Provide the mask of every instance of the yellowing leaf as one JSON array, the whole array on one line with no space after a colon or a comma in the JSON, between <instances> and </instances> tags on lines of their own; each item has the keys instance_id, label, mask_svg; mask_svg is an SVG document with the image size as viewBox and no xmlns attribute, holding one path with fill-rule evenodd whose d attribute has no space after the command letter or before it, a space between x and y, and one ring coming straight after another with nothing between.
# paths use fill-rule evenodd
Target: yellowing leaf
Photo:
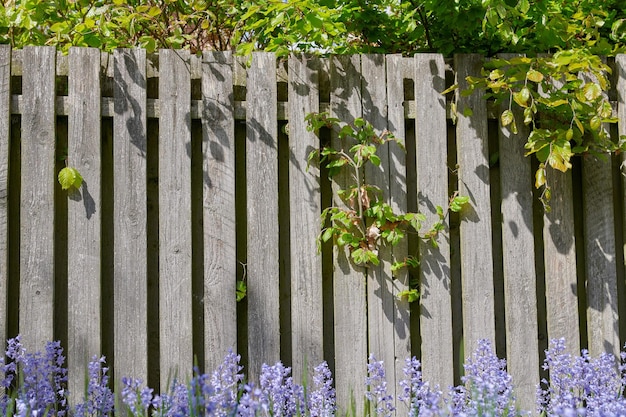
<instances>
[{"instance_id":1,"label":"yellowing leaf","mask_svg":"<svg viewBox=\"0 0 626 417\"><path fill-rule=\"evenodd\" d=\"M583 91L584 91L584 96L587 101L593 101L599 97L602 93L602 90L598 84L593 83L590 83L586 84Z\"/></svg>"},{"instance_id":2,"label":"yellowing leaf","mask_svg":"<svg viewBox=\"0 0 626 417\"><path fill-rule=\"evenodd\" d=\"M544 185L546 182L546 172L545 168L542 163L537 171L536 170L535 177L535 186L537 189Z\"/></svg>"},{"instance_id":3,"label":"yellowing leaf","mask_svg":"<svg viewBox=\"0 0 626 417\"><path fill-rule=\"evenodd\" d=\"M538 83L542 81L544 77L542 73L533 69L531 69L527 72L527 76L528 80Z\"/></svg>"},{"instance_id":4,"label":"yellowing leaf","mask_svg":"<svg viewBox=\"0 0 626 417\"><path fill-rule=\"evenodd\" d=\"M503 127L507 126L513 122L514 120L514 116L512 111L510 110L506 110L504 111L503 111L500 118L501 124Z\"/></svg>"}]
</instances>

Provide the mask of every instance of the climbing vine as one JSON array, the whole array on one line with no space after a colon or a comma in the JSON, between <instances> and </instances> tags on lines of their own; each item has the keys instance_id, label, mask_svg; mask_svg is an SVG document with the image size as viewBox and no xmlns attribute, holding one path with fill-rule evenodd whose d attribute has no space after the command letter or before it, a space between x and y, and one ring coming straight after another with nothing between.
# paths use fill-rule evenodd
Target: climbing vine
<instances>
[{"instance_id":1,"label":"climbing vine","mask_svg":"<svg viewBox=\"0 0 626 417\"><path fill-rule=\"evenodd\" d=\"M450 211L459 212L469 199L465 196L459 196L456 192L452 195L446 208L436 206L438 218L427 230L422 225L427 220L424 214L415 212L397 213L383 197L383 191L378 187L368 182L364 174L364 167L369 164L379 168L381 160L377 153L379 147L393 141L403 149L403 145L387 129L378 135L370 123L361 118L356 118L351 124L345 123L324 113L312 113L306 116L308 130L318 133L322 127L336 131L341 143L352 142L348 149L338 149L331 146L324 146L310 153L308 159L309 164L318 161L326 167L329 179L333 182L338 174L347 171L352 181L348 184L338 184L335 180L337 196L343 204L329 206L322 211L319 244L330 241L339 248L347 248L353 264L361 266L380 265L380 247L384 245L395 246L410 233L414 233L435 247L440 233L445 230L445 220ZM406 267L418 267L420 258L416 253L399 260L393 260L391 269L394 274L400 269ZM415 301L419 297L418 283L412 282L409 289L400 293L398 297L405 297L410 301Z\"/></svg>"}]
</instances>

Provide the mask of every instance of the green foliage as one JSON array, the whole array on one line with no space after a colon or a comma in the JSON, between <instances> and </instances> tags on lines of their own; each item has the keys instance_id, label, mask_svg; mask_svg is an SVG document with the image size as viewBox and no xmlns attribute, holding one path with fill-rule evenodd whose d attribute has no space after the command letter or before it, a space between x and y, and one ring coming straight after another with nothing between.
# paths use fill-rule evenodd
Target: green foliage
<instances>
[{"instance_id":1,"label":"green foliage","mask_svg":"<svg viewBox=\"0 0 626 417\"><path fill-rule=\"evenodd\" d=\"M0 8L0 43L8 43L18 48L28 45L53 45L66 52L70 46L85 46L94 47L107 51L123 47L142 47L151 52L158 48L187 48L195 52L205 49L230 49L233 34L240 23L241 10L239 0L63 0L59 1L43 0L5 0Z\"/></svg>"},{"instance_id":2,"label":"green foliage","mask_svg":"<svg viewBox=\"0 0 626 417\"><path fill-rule=\"evenodd\" d=\"M63 190L77 189L81 187L83 179L81 175L78 170L72 167L65 167L59 172L58 176L58 180Z\"/></svg>"},{"instance_id":3,"label":"green foliage","mask_svg":"<svg viewBox=\"0 0 626 417\"><path fill-rule=\"evenodd\" d=\"M331 206L324 209L321 215L321 232L319 236L319 244L330 241L340 248L346 247L349 251L351 261L356 265L367 266L380 264L379 250L382 245L395 246L410 233L416 234L436 247L439 233L445 230L445 220L449 211L460 211L470 198L453 195L446 210L437 205L438 220L426 231L422 231L422 225L426 220L426 216L420 213L395 213L390 205L382 197L382 190L367 182L363 172L366 165L380 166L381 161L376 152L380 146L392 142L402 146L390 132L376 133L372 125L361 118L355 119L352 125L341 123L338 119L329 117L328 113L311 113L306 116L308 130L318 132L320 128L325 127L335 131L342 143L351 143L350 148L346 150L325 146L309 154L308 160L309 164L316 160L325 165L331 180L347 170L353 181L350 185L338 184L337 195L343 202L343 206ZM402 267L417 267L419 263L417 256L410 256L405 259L393 262L391 269L394 274ZM414 302L418 297L417 283L413 283L413 287L398 295Z\"/></svg>"}]
</instances>

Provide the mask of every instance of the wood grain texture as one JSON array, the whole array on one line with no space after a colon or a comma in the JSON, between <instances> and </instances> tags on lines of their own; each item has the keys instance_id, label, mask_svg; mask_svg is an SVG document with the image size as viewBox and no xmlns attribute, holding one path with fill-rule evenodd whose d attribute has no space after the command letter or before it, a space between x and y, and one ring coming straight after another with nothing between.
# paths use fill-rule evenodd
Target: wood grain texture
<instances>
[{"instance_id":1,"label":"wood grain texture","mask_svg":"<svg viewBox=\"0 0 626 417\"><path fill-rule=\"evenodd\" d=\"M356 267L351 263L347 249L338 249L334 247L334 254L333 296L334 300L335 369L335 380L337 403L342 407L348 407L352 400L356 403L356 415L363 415L364 378L367 374L367 314L366 271L360 267ZM352 123L354 119L362 116L361 99L361 67L360 56L337 56L332 58L330 73L330 92L331 116L337 118L343 123ZM350 172L345 171L333 177L333 205L340 207L346 206L337 196L337 189L345 189L354 184ZM331 143L334 149L349 149L353 141L342 143L334 131ZM347 408L339 408L340 415L347 412Z\"/></svg>"},{"instance_id":2,"label":"wood grain texture","mask_svg":"<svg viewBox=\"0 0 626 417\"><path fill-rule=\"evenodd\" d=\"M319 167L312 164L307 168L307 160L309 152L319 149L319 139L315 133L307 131L306 115L312 112L319 112L319 59L314 57L291 55L288 62L289 84L288 95L290 120L289 125L289 210L290 214L291 318L292 368L295 381L301 381L304 375L312 376L316 365L323 361L323 308L322 285L322 260L317 248L317 237L319 233L319 217L321 212L320 173Z\"/></svg>"},{"instance_id":3,"label":"wood grain texture","mask_svg":"<svg viewBox=\"0 0 626 417\"><path fill-rule=\"evenodd\" d=\"M571 171L564 173L554 170L550 170L548 179L552 193L550 203L551 213L544 213L543 239L544 247L547 327L549 339L560 338L565 338L568 352L576 355L580 353L580 337L578 311L576 258L573 198L573 188Z\"/></svg>"},{"instance_id":4,"label":"wood grain texture","mask_svg":"<svg viewBox=\"0 0 626 417\"><path fill-rule=\"evenodd\" d=\"M393 370L395 374L395 382L404 378L403 368L405 364L405 359L411 356L410 329L410 307L407 299L399 299L397 295L408 288L409 277L406 269L404 268L396 272L392 282L393 311L391 319L393 326L394 347ZM386 60L387 108L387 128L397 139L402 145L406 143L404 112L404 74L411 68L412 60L398 55L387 55ZM389 203L395 213L407 213L407 184L406 151L392 141L389 145ZM391 259L398 261L405 259L408 254L407 239L402 239L391 251ZM395 401L398 415L408 413L408 408L403 402Z\"/></svg>"},{"instance_id":5,"label":"wood grain texture","mask_svg":"<svg viewBox=\"0 0 626 417\"><path fill-rule=\"evenodd\" d=\"M166 387L168 382L175 378L186 380L190 377L193 365L192 323L191 210L191 119L190 115L191 87L189 64L189 51L177 50L159 50L159 97L161 108L159 124L159 310L161 387Z\"/></svg>"},{"instance_id":6,"label":"wood grain texture","mask_svg":"<svg viewBox=\"0 0 626 417\"><path fill-rule=\"evenodd\" d=\"M69 191L68 214L68 370L70 392L78 393L84 391L85 373L89 362L93 356L101 354L101 267L101 187L100 76L100 51L92 48L71 48L69 54L69 91L70 107L68 142L68 165L76 168L83 178L81 189Z\"/></svg>"},{"instance_id":7,"label":"wood grain texture","mask_svg":"<svg viewBox=\"0 0 626 417\"><path fill-rule=\"evenodd\" d=\"M9 182L8 183L9 163L10 124L11 118L10 106L11 92L10 86L11 48L9 45L0 45L0 341L4 341L9 337L7 329L8 323L7 310L8 270L8 204ZM3 391L0 391L1 396Z\"/></svg>"},{"instance_id":8,"label":"wood grain texture","mask_svg":"<svg viewBox=\"0 0 626 417\"><path fill-rule=\"evenodd\" d=\"M470 357L476 349L478 339L488 339L495 345L494 283L490 194L489 164L486 102L479 93L464 97L457 93L458 118L457 125L457 152L459 187L459 194L470 198L469 205L465 207L461 215L460 235L463 311L464 345L465 358ZM466 77L470 75L479 76L483 60L481 55L455 55L456 76L460 91L467 89ZM471 116L464 116L465 109L471 109Z\"/></svg>"},{"instance_id":9,"label":"wood grain texture","mask_svg":"<svg viewBox=\"0 0 626 417\"><path fill-rule=\"evenodd\" d=\"M386 375L388 392L395 397L396 384L395 365L394 308L394 299L391 266L391 248L383 246L383 242L379 240L378 253L381 263L377 266L369 264L367 274L367 306L368 344L369 352L375 356L377 360L383 360ZM363 114L363 118L374 127L375 132L380 136L387 128L386 64L384 55L377 55L369 54L361 56L361 63L362 85L361 90ZM390 171L389 144L378 146L377 154L381 162L379 167L369 163L365 166L364 175L365 183L377 186L382 192L380 198L388 204L390 200Z\"/></svg>"},{"instance_id":10,"label":"wood grain texture","mask_svg":"<svg viewBox=\"0 0 626 417\"><path fill-rule=\"evenodd\" d=\"M114 165L114 324L115 342L114 346L115 368L123 371L125 376L147 380L147 358L148 354L147 337L147 185L146 162L147 140L146 95L146 54L144 50L136 49L119 49L114 52L114 93L115 101L113 157ZM116 375L116 386L119 386L120 376L118 371Z\"/></svg>"},{"instance_id":11,"label":"wood grain texture","mask_svg":"<svg viewBox=\"0 0 626 417\"><path fill-rule=\"evenodd\" d=\"M437 54L416 54L415 59L415 97L419 97L419 104L416 109L415 130L416 146L418 210L427 217L423 229L428 230L432 224L439 220L436 207L446 208L448 203L448 177L446 115L445 97L440 94L445 88L445 64L442 56ZM453 369L450 365L453 360L452 315L450 284L450 259L449 228L446 224L446 228L438 239L438 248L434 248L431 243L420 240L420 326L422 345L422 367L425 379L441 386L451 386L454 382Z\"/></svg>"},{"instance_id":12,"label":"wood grain texture","mask_svg":"<svg viewBox=\"0 0 626 417\"><path fill-rule=\"evenodd\" d=\"M203 97L203 175L204 279L204 312L205 368L207 372L215 370L230 347L236 352L237 326L235 291L236 279L235 179L235 142L234 133L232 55L230 52L204 52L203 59L202 93Z\"/></svg>"},{"instance_id":13,"label":"wood grain texture","mask_svg":"<svg viewBox=\"0 0 626 417\"><path fill-rule=\"evenodd\" d=\"M615 73L617 76L616 88L617 94L617 116L619 121L618 124L618 133L620 137L626 134L626 54L618 54L615 59ZM620 177L622 181L622 211L626 206L626 182L622 174ZM624 171L624 167L626 166L626 153L622 153L620 170L623 175ZM622 222L622 236L626 236L626 222ZM622 240L622 251L626 250L626 241ZM624 320L622 320L622 325L624 324Z\"/></svg>"},{"instance_id":14,"label":"wood grain texture","mask_svg":"<svg viewBox=\"0 0 626 417\"><path fill-rule=\"evenodd\" d=\"M523 111L517 109L513 112L519 133L514 134L506 127L500 125L499 136L500 177L502 225L502 242L506 330L507 368L513 379L518 403L521 409L534 410L536 397L536 385L539 380L539 362L537 304L534 237L533 232L533 174L531 166L531 159L524 156L524 146L530 130L523 122ZM500 108L501 113L509 107L503 102ZM505 60L511 56L502 56Z\"/></svg>"},{"instance_id":15,"label":"wood grain texture","mask_svg":"<svg viewBox=\"0 0 626 417\"><path fill-rule=\"evenodd\" d=\"M615 235L611 157L604 160L589 155L583 158L583 170L582 174L583 190L583 205L585 248L585 261L587 304L587 322L589 346L589 352L593 357L605 352L619 356L620 349L617 284L617 275L615 253Z\"/></svg>"},{"instance_id":16,"label":"wood grain texture","mask_svg":"<svg viewBox=\"0 0 626 417\"><path fill-rule=\"evenodd\" d=\"M278 173L276 57L270 53L253 53L251 66L248 71L246 100L248 104L247 120L246 163L247 193L247 261L248 335L249 379L257 382L262 363L274 363L280 359L279 298L279 243L278 216Z\"/></svg>"},{"instance_id":17,"label":"wood grain texture","mask_svg":"<svg viewBox=\"0 0 626 417\"><path fill-rule=\"evenodd\" d=\"M54 339L53 326L55 292L54 279L54 190L56 178L55 165L55 65L56 50L52 47L24 47L24 58L23 85L27 86L23 91L25 106L22 113L21 159L20 244L20 314L19 329L24 347L34 351L42 349L46 342Z\"/></svg>"}]
</instances>

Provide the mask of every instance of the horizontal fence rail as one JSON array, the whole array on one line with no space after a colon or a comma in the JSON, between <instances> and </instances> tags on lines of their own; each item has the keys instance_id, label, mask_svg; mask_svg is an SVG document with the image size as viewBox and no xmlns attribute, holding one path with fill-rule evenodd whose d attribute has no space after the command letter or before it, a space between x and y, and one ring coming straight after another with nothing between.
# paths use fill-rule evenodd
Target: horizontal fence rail
<instances>
[{"instance_id":1,"label":"horizontal fence rail","mask_svg":"<svg viewBox=\"0 0 626 417\"><path fill-rule=\"evenodd\" d=\"M545 214L534 189L535 160L524 156L525 128L515 135L498 124L499 107L477 95L456 97L458 109L470 107L474 112L452 124L448 99L440 93L456 81L463 87L467 75L479 75L484 57L460 54L450 61L437 54L336 56L331 58L291 56L283 61L268 53L255 53L247 59L225 52L204 52L201 57L166 49L152 56L139 49L103 53L90 48L72 48L66 57L50 47L29 47L19 51L0 44L0 341L21 334L27 349L41 349L46 341L59 339L66 348L71 392L81 392L87 363L93 355L105 354L117 385L122 376L141 378L155 388L166 389L169 380L189 377L195 360L204 371L215 369L230 348L240 353L250 379L257 380L261 364L283 360L299 381L324 359L333 369L339 405L344 411L354 396L360 414L369 353L383 360L392 394L401 378L405 358L415 354L422 362L424 379L445 388L459 382L464 361L482 338L490 339L507 362L522 407L531 410L548 339L564 337L570 351L618 352L626 339L626 296L624 281L624 180L621 156L576 159L570 173L550 172L552 211ZM324 169L307 165L307 155L323 143L337 143L336 134L323 130L317 135L307 130L305 115L325 110L345 123L363 116L379 133L386 129L406 145L406 152L391 142L382 148L380 169L365 170L366 179L383 190L383 197L396 211L421 211L431 223L455 191L470 197L470 207L448 217L437 250L414 238L382 253L381 265L365 269L352 266L342 251L317 243L322 208L342 204L334 191L351 181L339 175L331 184ZM616 81L611 96L620 134L626 134L626 56L620 54L612 64ZM62 191L56 176L66 164L76 168L85 178L80 190ZM392 276L390 259L420 252L420 268ZM396 297L417 277L422 298L411 304ZM247 297L236 303L236 281L246 281Z\"/></svg>"}]
</instances>

